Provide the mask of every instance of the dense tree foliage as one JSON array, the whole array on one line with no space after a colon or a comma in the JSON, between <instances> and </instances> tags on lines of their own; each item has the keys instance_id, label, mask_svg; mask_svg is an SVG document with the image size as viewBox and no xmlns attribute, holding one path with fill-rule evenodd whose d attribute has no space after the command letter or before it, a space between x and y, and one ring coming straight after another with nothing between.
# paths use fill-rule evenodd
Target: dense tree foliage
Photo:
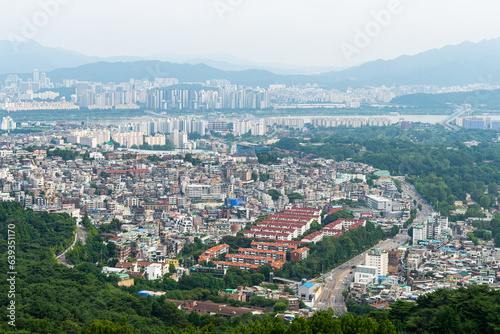
<instances>
[{"instance_id":1,"label":"dense tree foliage","mask_svg":"<svg viewBox=\"0 0 500 334\"><path fill-rule=\"evenodd\" d=\"M276 152L262 152L256 154L259 162L261 164L277 164L278 162L278 158L277 154L274 153Z\"/></svg>"},{"instance_id":2,"label":"dense tree foliage","mask_svg":"<svg viewBox=\"0 0 500 334\"><path fill-rule=\"evenodd\" d=\"M353 299L351 298L346 301L346 307L349 313L351 313L358 316L360 315L365 316L377 310L376 308L366 303L359 304Z\"/></svg>"},{"instance_id":3,"label":"dense tree foliage","mask_svg":"<svg viewBox=\"0 0 500 334\"><path fill-rule=\"evenodd\" d=\"M114 220L113 218L109 224L101 224L99 228L99 233L109 233L112 231L121 231L121 228L122 224L119 220L115 218Z\"/></svg>"},{"instance_id":4,"label":"dense tree foliage","mask_svg":"<svg viewBox=\"0 0 500 334\"><path fill-rule=\"evenodd\" d=\"M194 165L198 165L202 163L202 160L199 158L193 158L192 154L190 153L186 153L183 160L186 162L189 162L193 164Z\"/></svg>"},{"instance_id":5,"label":"dense tree foliage","mask_svg":"<svg viewBox=\"0 0 500 334\"><path fill-rule=\"evenodd\" d=\"M366 227L361 226L357 229L348 231L339 237L324 237L323 240L315 244L308 244L307 247L310 248L310 253L307 259L297 261L293 266L289 261L283 265L282 269L277 272L276 276L300 281L303 278L312 278L331 269L340 264L343 263L352 257L377 244L384 236L383 230L379 227L375 227L371 222L367 222Z\"/></svg>"},{"instance_id":6,"label":"dense tree foliage","mask_svg":"<svg viewBox=\"0 0 500 334\"><path fill-rule=\"evenodd\" d=\"M387 315L389 320L395 324L400 333L478 333L498 333L500 329L500 290L491 290L485 285L468 287L468 289L462 288L451 290L440 289L433 293L427 294L418 298L416 303L399 301L392 305Z\"/></svg>"},{"instance_id":7,"label":"dense tree foliage","mask_svg":"<svg viewBox=\"0 0 500 334\"><path fill-rule=\"evenodd\" d=\"M230 252L234 252L233 253L237 252L239 248L251 248L251 244L252 240L247 238L230 236L228 236L230 235L222 237L221 243L229 244L230 248Z\"/></svg>"},{"instance_id":8,"label":"dense tree foliage","mask_svg":"<svg viewBox=\"0 0 500 334\"><path fill-rule=\"evenodd\" d=\"M82 225L87 229L88 235L83 245L79 240L73 248L66 253L66 259L72 264L78 264L82 262L89 262L94 263L111 260L116 257L116 248L115 244L111 242L106 244L104 244L99 232L92 224L88 216L86 214L82 220ZM119 226L119 222L114 221L112 224L111 228Z\"/></svg>"},{"instance_id":9,"label":"dense tree foliage","mask_svg":"<svg viewBox=\"0 0 500 334\"><path fill-rule=\"evenodd\" d=\"M492 235L494 239L495 245L496 248L500 247L500 214L496 214L498 215L495 215L489 224L488 227L489 230L492 231Z\"/></svg>"},{"instance_id":10,"label":"dense tree foliage","mask_svg":"<svg viewBox=\"0 0 500 334\"><path fill-rule=\"evenodd\" d=\"M290 202L291 201L296 200L300 200L304 199L304 196L302 194L298 193L292 193L287 195Z\"/></svg>"},{"instance_id":11,"label":"dense tree foliage","mask_svg":"<svg viewBox=\"0 0 500 334\"><path fill-rule=\"evenodd\" d=\"M273 198L271 199L275 201L279 199L279 197L283 196L278 190L274 189L269 189L267 193Z\"/></svg>"},{"instance_id":12,"label":"dense tree foliage","mask_svg":"<svg viewBox=\"0 0 500 334\"><path fill-rule=\"evenodd\" d=\"M63 150L58 148L56 149L47 151L47 156L51 157L54 156L58 156L62 158L64 160L75 160L75 159L78 155L79 154L75 151L71 150Z\"/></svg>"},{"instance_id":13,"label":"dense tree foliage","mask_svg":"<svg viewBox=\"0 0 500 334\"><path fill-rule=\"evenodd\" d=\"M268 179L269 181L269 176L270 178L269 174L265 173L260 173L259 176L259 180L263 182L267 181Z\"/></svg>"},{"instance_id":14,"label":"dense tree foliage","mask_svg":"<svg viewBox=\"0 0 500 334\"><path fill-rule=\"evenodd\" d=\"M176 150L168 140L165 145L150 145L146 143L143 144L139 146L139 149L144 150L164 151L171 151Z\"/></svg>"},{"instance_id":15,"label":"dense tree foliage","mask_svg":"<svg viewBox=\"0 0 500 334\"><path fill-rule=\"evenodd\" d=\"M24 210L22 206L18 203L6 202L0 202L0 235L5 238L8 234L8 224L15 224L16 241L21 244L17 247L23 247L22 250L26 250L32 247L36 248L37 246L49 248L53 254L58 254L69 246L74 241L75 223L68 214L52 215L45 212L35 212L31 210ZM6 252L2 250L2 255Z\"/></svg>"},{"instance_id":16,"label":"dense tree foliage","mask_svg":"<svg viewBox=\"0 0 500 334\"><path fill-rule=\"evenodd\" d=\"M351 219L355 217L350 213L345 210L340 210L338 211L326 216L323 220L322 223L323 225L327 225L338 220L338 219L343 218Z\"/></svg>"}]
</instances>

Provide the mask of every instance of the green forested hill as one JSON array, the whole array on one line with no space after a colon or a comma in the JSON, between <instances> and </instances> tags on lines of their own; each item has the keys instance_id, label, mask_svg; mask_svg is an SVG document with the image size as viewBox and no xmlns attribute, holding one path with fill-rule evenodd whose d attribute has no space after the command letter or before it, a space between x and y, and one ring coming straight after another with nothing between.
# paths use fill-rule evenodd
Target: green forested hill
<instances>
[{"instance_id":1,"label":"green forested hill","mask_svg":"<svg viewBox=\"0 0 500 334\"><path fill-rule=\"evenodd\" d=\"M476 90L478 91L466 92L459 92L436 94L425 94L423 93L407 95L397 97L391 100L391 104L427 108L443 108L447 107L451 109L454 105L471 104L473 108L484 108L485 106L489 109L493 108L497 109L500 105L500 90Z\"/></svg>"},{"instance_id":2,"label":"green forested hill","mask_svg":"<svg viewBox=\"0 0 500 334\"><path fill-rule=\"evenodd\" d=\"M388 317L397 327L401 333L450 333L491 334L500 332L500 290L491 290L484 286L474 286L467 289L463 288L452 290L442 289L430 294L419 297L416 304L412 303L399 301L391 306Z\"/></svg>"}]
</instances>

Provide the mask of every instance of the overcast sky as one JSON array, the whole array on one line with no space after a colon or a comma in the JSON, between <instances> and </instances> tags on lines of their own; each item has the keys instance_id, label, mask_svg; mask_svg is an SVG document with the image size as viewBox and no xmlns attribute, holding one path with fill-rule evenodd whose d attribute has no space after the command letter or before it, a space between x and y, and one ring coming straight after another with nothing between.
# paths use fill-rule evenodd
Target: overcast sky
<instances>
[{"instance_id":1,"label":"overcast sky","mask_svg":"<svg viewBox=\"0 0 500 334\"><path fill-rule=\"evenodd\" d=\"M500 36L500 27L498 15L500 11L500 1L484 0L314 0L1 0L0 5L0 39L8 39L14 36L30 37L46 46L67 48L89 55L104 56L142 56L173 53L184 55L195 55L226 54L256 62L269 62L321 66L346 66L377 59L391 59L403 54L414 54L449 44L457 44L467 40L475 42ZM57 13L47 20L42 4L52 2L62 3ZM374 13L393 13L381 24L377 23ZM36 24L40 27L33 33L26 34L28 24ZM369 32L367 38L358 37L360 31Z\"/></svg>"}]
</instances>

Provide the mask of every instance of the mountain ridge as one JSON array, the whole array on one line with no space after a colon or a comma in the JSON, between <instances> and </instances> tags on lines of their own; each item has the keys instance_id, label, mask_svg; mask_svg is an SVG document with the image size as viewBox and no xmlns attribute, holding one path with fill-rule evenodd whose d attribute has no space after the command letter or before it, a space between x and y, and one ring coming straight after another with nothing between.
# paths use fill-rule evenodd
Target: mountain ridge
<instances>
[{"instance_id":1,"label":"mountain ridge","mask_svg":"<svg viewBox=\"0 0 500 334\"><path fill-rule=\"evenodd\" d=\"M415 85L427 85L448 86L481 83L500 84L500 37L475 43L465 42L455 45L451 45L410 56L404 55L391 60L377 60L354 67L338 71L330 71L318 74L278 74L265 69L246 69L222 70L193 60L189 63L177 63L154 60L136 60L124 62L120 57L114 57L114 61L97 58L97 62L73 66L74 62L82 61L83 55L76 53L73 62L63 57L69 66L47 71L48 76L55 82L61 82L63 78L87 81L116 82L126 82L132 79L142 79L158 77L169 77L178 78L180 82L203 82L210 79L226 79L235 84L265 87L273 83L294 84L317 84L328 89L342 89L372 86ZM55 63L59 58L53 59L49 57L54 48L48 48L48 54L40 58L48 65ZM0 52L0 74L4 63L5 53ZM36 43L30 51L28 47L27 55L39 49L40 45Z\"/></svg>"}]
</instances>

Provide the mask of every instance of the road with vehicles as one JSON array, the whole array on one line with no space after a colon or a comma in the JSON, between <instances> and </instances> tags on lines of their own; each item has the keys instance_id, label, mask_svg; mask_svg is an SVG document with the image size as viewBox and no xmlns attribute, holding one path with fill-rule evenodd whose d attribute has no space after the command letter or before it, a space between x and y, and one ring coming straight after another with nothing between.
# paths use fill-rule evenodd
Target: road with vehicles
<instances>
[{"instance_id":1,"label":"road with vehicles","mask_svg":"<svg viewBox=\"0 0 500 334\"><path fill-rule=\"evenodd\" d=\"M353 281L355 269L353 267L362 264L369 249L363 253L356 256L345 263L335 268L323 277L326 281L326 285L321 295L313 306L320 310L327 310L331 307L336 314L341 315L346 314L347 310L342 293L347 290L349 284ZM419 224L423 222L434 209L429 205L423 196L422 196L415 190L414 186L404 181L404 177L397 177L401 182L403 192L409 196L418 203L422 205L422 211L419 210L413 224ZM411 239L408 235L408 229L402 229L394 238L383 241L373 247L384 250L391 250L406 243Z\"/></svg>"}]
</instances>

